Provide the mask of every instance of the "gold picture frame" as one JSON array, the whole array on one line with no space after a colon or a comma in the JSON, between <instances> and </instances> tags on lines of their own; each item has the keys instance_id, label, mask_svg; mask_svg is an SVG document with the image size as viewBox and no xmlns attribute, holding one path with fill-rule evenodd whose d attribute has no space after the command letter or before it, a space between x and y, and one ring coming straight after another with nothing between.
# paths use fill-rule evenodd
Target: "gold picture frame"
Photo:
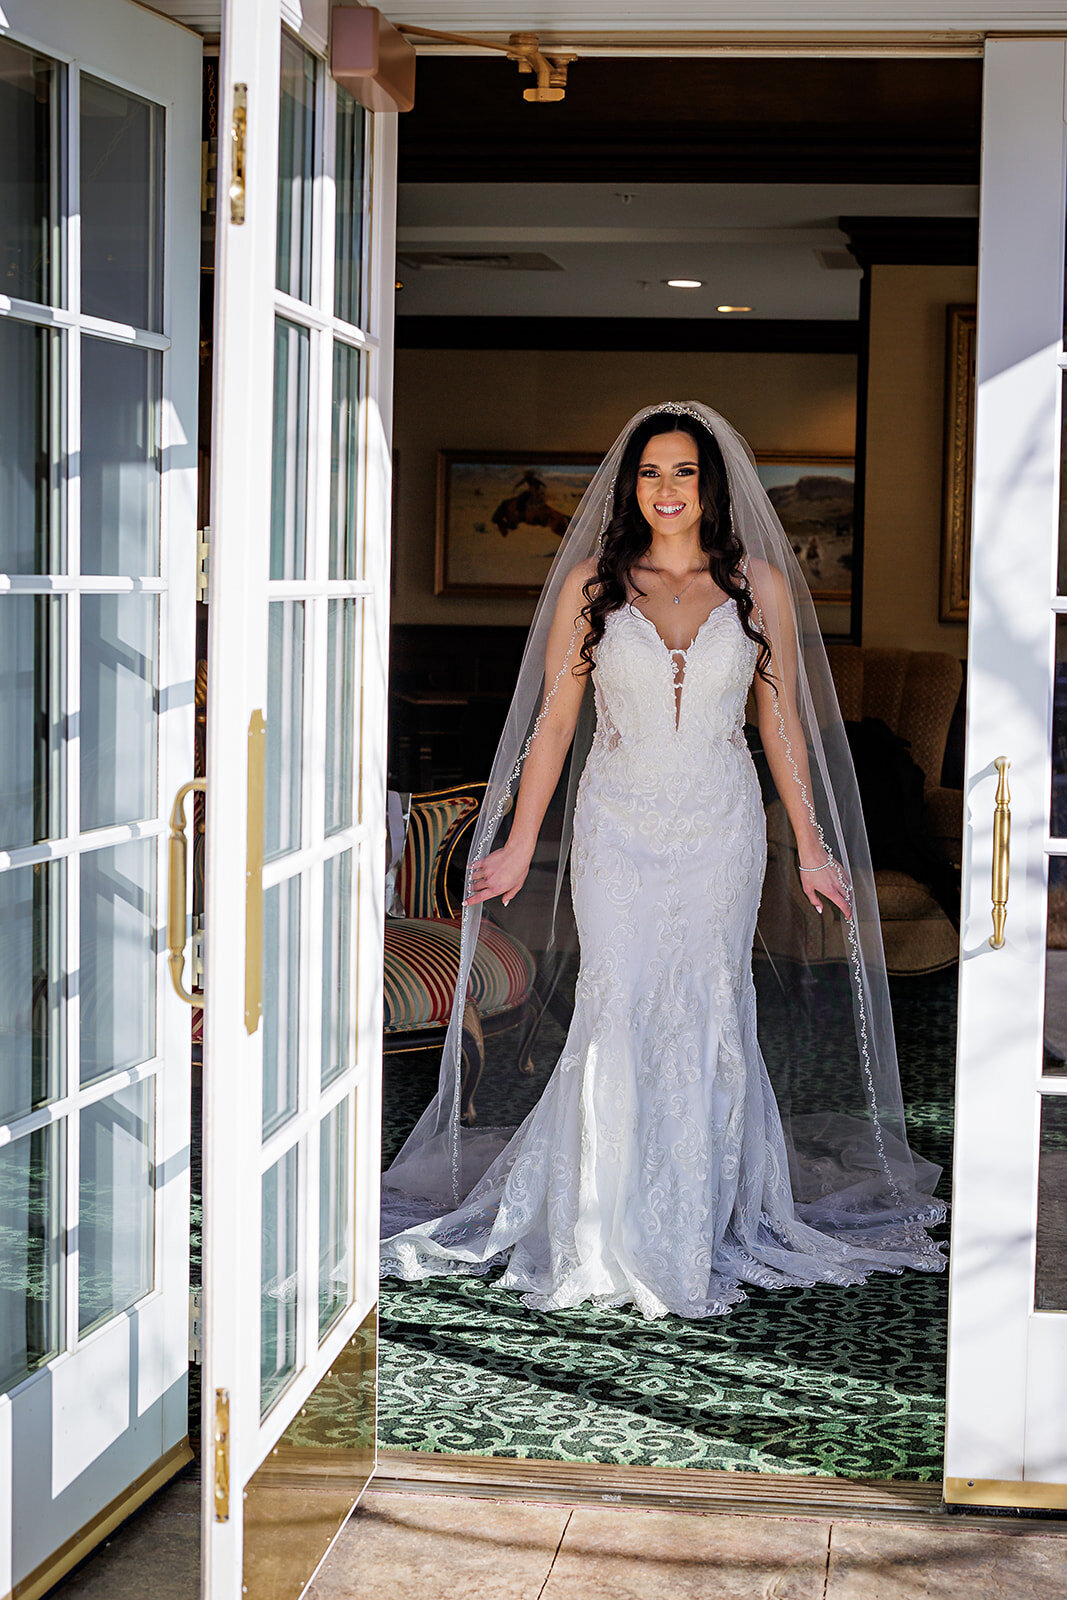
<instances>
[{"instance_id":1,"label":"gold picture frame","mask_svg":"<svg viewBox=\"0 0 1067 1600\"><path fill-rule=\"evenodd\" d=\"M516 450L504 451L472 450L440 450L438 456L435 593L439 595L525 598L539 595L567 526L602 457L586 452Z\"/></svg>"},{"instance_id":2,"label":"gold picture frame","mask_svg":"<svg viewBox=\"0 0 1067 1600\"><path fill-rule=\"evenodd\" d=\"M976 307L967 303L947 306L946 331L945 421L939 619L943 622L967 622L969 607L969 577L971 542L971 491L973 481Z\"/></svg>"}]
</instances>

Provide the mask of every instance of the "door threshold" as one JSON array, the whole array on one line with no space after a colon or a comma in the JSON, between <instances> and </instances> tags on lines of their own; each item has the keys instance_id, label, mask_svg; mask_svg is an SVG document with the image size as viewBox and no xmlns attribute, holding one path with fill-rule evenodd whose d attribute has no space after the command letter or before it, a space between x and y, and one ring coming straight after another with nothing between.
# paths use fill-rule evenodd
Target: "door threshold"
<instances>
[{"instance_id":1,"label":"door threshold","mask_svg":"<svg viewBox=\"0 0 1067 1600\"><path fill-rule=\"evenodd\" d=\"M743 1514L855 1518L928 1523L939 1520L959 1528L970 1520L945 1512L940 1483L676 1468L610 1465L382 1449L371 1487L374 1491L447 1494L476 1498L494 1498Z\"/></svg>"}]
</instances>

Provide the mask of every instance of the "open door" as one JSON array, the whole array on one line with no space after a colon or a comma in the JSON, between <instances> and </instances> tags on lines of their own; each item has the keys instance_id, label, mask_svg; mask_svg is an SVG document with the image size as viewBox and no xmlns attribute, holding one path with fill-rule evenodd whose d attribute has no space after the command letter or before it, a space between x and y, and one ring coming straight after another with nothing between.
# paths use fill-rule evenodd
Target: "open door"
<instances>
[{"instance_id":1,"label":"open door","mask_svg":"<svg viewBox=\"0 0 1067 1600\"><path fill-rule=\"evenodd\" d=\"M367 114L329 75L325 39L283 28L280 0L230 0L224 8L220 61L220 141L209 645L204 1061L204 1594L216 1600L301 1593L374 1468L389 507L396 116Z\"/></svg>"},{"instance_id":2,"label":"open door","mask_svg":"<svg viewBox=\"0 0 1067 1600\"><path fill-rule=\"evenodd\" d=\"M190 1011L168 981L166 948L167 820L175 789L192 775L195 581L200 41L127 0L5 0L0 14L0 848L0 1595L39 1596L187 1459Z\"/></svg>"},{"instance_id":3,"label":"open door","mask_svg":"<svg viewBox=\"0 0 1067 1600\"><path fill-rule=\"evenodd\" d=\"M977 350L977 388L957 1106L950 1303L946 1500L956 1504L1067 1509L1067 805L1067 527L1062 474L1064 357L1065 41L989 40L985 57Z\"/></svg>"}]
</instances>

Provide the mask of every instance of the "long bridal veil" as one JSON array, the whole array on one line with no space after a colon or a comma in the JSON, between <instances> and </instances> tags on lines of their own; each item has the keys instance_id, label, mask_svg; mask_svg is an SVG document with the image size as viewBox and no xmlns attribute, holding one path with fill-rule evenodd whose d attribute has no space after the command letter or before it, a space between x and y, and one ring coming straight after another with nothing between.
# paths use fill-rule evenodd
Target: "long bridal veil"
<instances>
[{"instance_id":1,"label":"long bridal veil","mask_svg":"<svg viewBox=\"0 0 1067 1600\"><path fill-rule=\"evenodd\" d=\"M854 916L848 920L828 905L820 918L800 892L795 845L752 727L748 731L767 807L768 863L753 954L760 1045L781 1112L797 1216L828 1235L893 1251L925 1267L940 1263L925 1229L944 1218L945 1207L933 1197L940 1170L913 1152L908 1143L873 870L846 734L811 594L745 442L721 415L699 402L670 402L642 410L629 421L589 483L552 564L537 606L471 846L472 864L504 839L527 750L555 684L545 680L546 643L562 586L574 566L594 555L612 513L616 475L629 434L647 415L666 411L701 424L713 433L726 463L733 526L752 570L772 575L758 587L758 621L772 648L775 673L790 673L796 716L777 730L796 782L850 888ZM383 1177L383 1240L449 1211L465 1199L529 1109L531 1090L552 1064L570 1012L578 956L567 876L574 800L594 727L592 692L588 684L576 735L524 889L506 910L498 901L463 909L459 971L435 1094ZM476 1098L492 1114L465 1112L461 1090L464 1015L482 915L507 929L529 949L537 965L536 993L523 1024L486 1042L485 1074ZM397 1252L384 1248L383 1270L396 1270ZM796 745L804 740L810 789ZM655 928L645 932L654 959Z\"/></svg>"}]
</instances>

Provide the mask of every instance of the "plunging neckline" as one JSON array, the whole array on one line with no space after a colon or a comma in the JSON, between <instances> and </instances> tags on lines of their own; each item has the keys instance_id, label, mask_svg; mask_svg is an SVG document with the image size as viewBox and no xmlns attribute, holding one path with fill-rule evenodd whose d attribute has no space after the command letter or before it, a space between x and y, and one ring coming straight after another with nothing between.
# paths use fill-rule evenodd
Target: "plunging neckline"
<instances>
[{"instance_id":1,"label":"plunging neckline","mask_svg":"<svg viewBox=\"0 0 1067 1600\"><path fill-rule=\"evenodd\" d=\"M660 643L669 656L684 655L692 648L703 629L715 614L729 606L733 597L727 595L727 598L712 608L698 626L687 646L671 647L663 637L655 623L644 613L631 602L627 602L627 609L651 627Z\"/></svg>"},{"instance_id":2,"label":"plunging neckline","mask_svg":"<svg viewBox=\"0 0 1067 1600\"><path fill-rule=\"evenodd\" d=\"M698 626L688 644L683 647L671 647L663 637L655 623L631 602L627 602L627 609L646 623L652 630L666 655L671 671L675 715L673 732L677 735L680 731L680 722L688 653L695 645L703 630L715 615L730 605L732 597L728 597L711 609ZM675 658L682 657L680 664Z\"/></svg>"}]
</instances>

